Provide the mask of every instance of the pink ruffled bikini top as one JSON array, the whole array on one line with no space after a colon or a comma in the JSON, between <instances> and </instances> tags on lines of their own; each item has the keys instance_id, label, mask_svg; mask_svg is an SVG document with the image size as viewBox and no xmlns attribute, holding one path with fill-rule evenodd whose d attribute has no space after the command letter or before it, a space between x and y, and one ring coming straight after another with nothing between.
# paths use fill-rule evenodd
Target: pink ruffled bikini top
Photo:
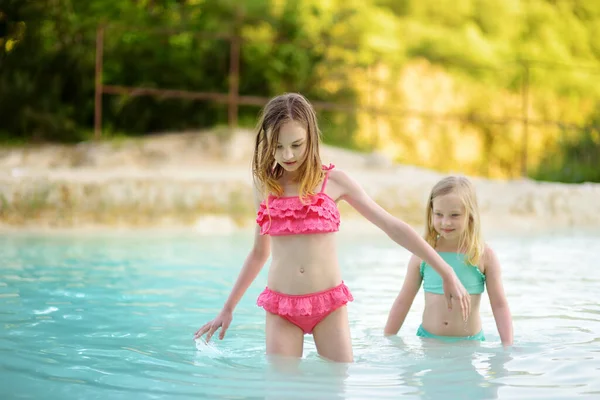
<instances>
[{"instance_id":1,"label":"pink ruffled bikini top","mask_svg":"<svg viewBox=\"0 0 600 400\"><path fill-rule=\"evenodd\" d=\"M269 195L267 208L265 201L261 202L257 215L256 221L260 227L261 235L281 236L285 235L327 233L339 231L340 215L336 203L331 197L324 193L330 172L335 167L331 163L328 167L322 166L326 172L320 192L310 196L303 204L298 196L280 197Z\"/></svg>"}]
</instances>

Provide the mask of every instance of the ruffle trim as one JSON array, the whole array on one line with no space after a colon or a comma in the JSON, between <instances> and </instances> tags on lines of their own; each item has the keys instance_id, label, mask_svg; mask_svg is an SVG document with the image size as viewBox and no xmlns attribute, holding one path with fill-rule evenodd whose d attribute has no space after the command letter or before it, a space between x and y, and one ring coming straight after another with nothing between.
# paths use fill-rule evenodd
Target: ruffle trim
<instances>
[{"instance_id":1,"label":"ruffle trim","mask_svg":"<svg viewBox=\"0 0 600 400\"><path fill-rule=\"evenodd\" d=\"M308 203L302 204L298 198L279 198L273 197L269 203L269 208L262 202L258 211L256 221L261 228L261 234L265 234L271 232L276 233L333 232L339 230L340 218L339 211L334 201L323 193L317 193L309 199Z\"/></svg>"},{"instance_id":2,"label":"ruffle trim","mask_svg":"<svg viewBox=\"0 0 600 400\"><path fill-rule=\"evenodd\" d=\"M264 226L261 226L261 234L263 235L268 234L272 236L297 234L316 233L326 233L337 232L339 229L339 223L332 221L321 219L306 219L304 220L292 220L280 221L274 226L269 229L269 221L266 222Z\"/></svg>"},{"instance_id":3,"label":"ruffle trim","mask_svg":"<svg viewBox=\"0 0 600 400\"><path fill-rule=\"evenodd\" d=\"M304 295L288 295L273 291L267 288L260 294L257 300L257 305L274 314L292 316L306 316L323 314L340 307L354 300L349 288L343 283L336 287L322 292Z\"/></svg>"}]
</instances>

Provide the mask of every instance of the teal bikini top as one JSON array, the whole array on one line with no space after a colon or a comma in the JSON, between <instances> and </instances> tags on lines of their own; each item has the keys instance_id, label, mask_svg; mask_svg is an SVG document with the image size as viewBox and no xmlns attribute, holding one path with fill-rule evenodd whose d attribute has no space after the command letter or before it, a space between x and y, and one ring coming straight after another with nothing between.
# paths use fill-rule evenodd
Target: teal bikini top
<instances>
[{"instance_id":1,"label":"teal bikini top","mask_svg":"<svg viewBox=\"0 0 600 400\"><path fill-rule=\"evenodd\" d=\"M486 276L480 271L478 267L466 263L464 254L452 252L438 252L443 259L450 265L465 288L471 294L480 294L484 292ZM440 275L429 265L423 261L420 266L420 272L423 279L423 285L424 291L436 294L444 294L443 289L443 281Z\"/></svg>"}]
</instances>

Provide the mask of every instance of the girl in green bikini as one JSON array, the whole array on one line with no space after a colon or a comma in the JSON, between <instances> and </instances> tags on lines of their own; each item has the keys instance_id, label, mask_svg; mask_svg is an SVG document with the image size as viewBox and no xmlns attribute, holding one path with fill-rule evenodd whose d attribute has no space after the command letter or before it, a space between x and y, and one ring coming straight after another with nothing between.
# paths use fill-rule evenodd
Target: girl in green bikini
<instances>
[{"instance_id":1,"label":"girl in green bikini","mask_svg":"<svg viewBox=\"0 0 600 400\"><path fill-rule=\"evenodd\" d=\"M442 257L451 266L471 297L471 313L466 323L457 309L449 309L443 295L441 278L430 265L413 255L409 262L404 284L391 309L384 331L385 335L395 335L401 327L417 293L423 283L425 295L425 308L423 314L422 323L417 332L418 336L452 342L462 340L470 340L481 341L485 340L481 325L481 319L479 314L481 295L486 287L499 334L503 345L511 346L513 341L512 317L505 295L501 277L501 269L498 259L490 247L484 243L481 234L479 212L474 188L469 180L463 177L451 176L440 181L433 188L429 197L426 212L427 227L424 238Z\"/></svg>"}]
</instances>

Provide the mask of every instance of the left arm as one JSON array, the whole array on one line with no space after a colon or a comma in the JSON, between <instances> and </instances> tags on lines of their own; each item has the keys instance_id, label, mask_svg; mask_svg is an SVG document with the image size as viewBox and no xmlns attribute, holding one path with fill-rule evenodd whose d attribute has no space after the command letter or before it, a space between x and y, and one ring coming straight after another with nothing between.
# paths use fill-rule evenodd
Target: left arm
<instances>
[{"instance_id":1,"label":"left arm","mask_svg":"<svg viewBox=\"0 0 600 400\"><path fill-rule=\"evenodd\" d=\"M444 291L448 304L448 308L452 307L451 298L455 298L460 304L465 321L470 313L470 298L466 290L456 276L453 270L441 257L414 229L404 222L394 217L373 200L356 181L340 170L333 170L329 177L339 186L341 191L340 198L346 201L355 209L368 220L381 229L394 241L433 267L440 275L444 282Z\"/></svg>"},{"instance_id":2,"label":"left arm","mask_svg":"<svg viewBox=\"0 0 600 400\"><path fill-rule=\"evenodd\" d=\"M486 246L484 257L484 264L486 279L486 285L491 306L501 340L504 346L509 346L513 344L513 332L511 312L505 294L501 277L501 269L499 261L492 249Z\"/></svg>"}]
</instances>

